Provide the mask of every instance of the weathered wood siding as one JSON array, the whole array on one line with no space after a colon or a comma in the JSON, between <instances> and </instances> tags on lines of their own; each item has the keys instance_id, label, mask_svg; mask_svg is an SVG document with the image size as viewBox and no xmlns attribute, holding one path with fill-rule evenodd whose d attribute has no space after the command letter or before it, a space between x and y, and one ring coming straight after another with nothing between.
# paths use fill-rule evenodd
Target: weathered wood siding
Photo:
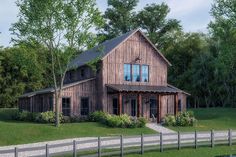
<instances>
[{"instance_id":1,"label":"weathered wood siding","mask_svg":"<svg viewBox=\"0 0 236 157\"><path fill-rule=\"evenodd\" d=\"M102 100L98 101L103 104L103 109L107 110L108 101L107 98L107 90L104 84L121 84L144 85L167 86L167 69L168 65L163 59L149 43L144 38L138 31L132 36L111 52L103 59L102 64L102 70L99 76L103 80L101 90L104 94L99 96ZM149 82L134 82L124 81L124 70L123 72L124 63L138 64L142 64L149 65ZM142 59L135 62L136 57L140 57Z\"/></svg>"},{"instance_id":2,"label":"weathered wood siding","mask_svg":"<svg viewBox=\"0 0 236 157\"><path fill-rule=\"evenodd\" d=\"M71 99L71 115L76 115L80 116L81 102L81 98L85 97L88 98L89 98L89 111L91 112L95 111L96 107L96 96L95 79L88 81L76 85L68 88L64 89L62 93L62 97L66 97Z\"/></svg>"}]
</instances>

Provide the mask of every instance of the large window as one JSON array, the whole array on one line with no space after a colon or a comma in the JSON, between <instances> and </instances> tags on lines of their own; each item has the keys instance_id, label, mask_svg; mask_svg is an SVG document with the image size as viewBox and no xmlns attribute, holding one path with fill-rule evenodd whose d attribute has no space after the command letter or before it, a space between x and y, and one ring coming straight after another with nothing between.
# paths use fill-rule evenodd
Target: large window
<instances>
[{"instance_id":1,"label":"large window","mask_svg":"<svg viewBox=\"0 0 236 157\"><path fill-rule=\"evenodd\" d=\"M131 64L124 64L124 80L127 81L131 81Z\"/></svg>"},{"instance_id":2,"label":"large window","mask_svg":"<svg viewBox=\"0 0 236 157\"><path fill-rule=\"evenodd\" d=\"M113 100L113 114L118 115L118 100L119 99L115 98Z\"/></svg>"},{"instance_id":3,"label":"large window","mask_svg":"<svg viewBox=\"0 0 236 157\"><path fill-rule=\"evenodd\" d=\"M84 116L88 115L89 113L89 98L81 98L81 115Z\"/></svg>"},{"instance_id":4,"label":"large window","mask_svg":"<svg viewBox=\"0 0 236 157\"><path fill-rule=\"evenodd\" d=\"M136 64L135 64L133 65L132 66L132 78L133 76L132 80L135 82L140 82L140 65Z\"/></svg>"},{"instance_id":5,"label":"large window","mask_svg":"<svg viewBox=\"0 0 236 157\"><path fill-rule=\"evenodd\" d=\"M147 65L142 65L142 82L148 82L149 80L149 66Z\"/></svg>"},{"instance_id":6,"label":"large window","mask_svg":"<svg viewBox=\"0 0 236 157\"><path fill-rule=\"evenodd\" d=\"M70 98L62 98L62 112L64 116L70 116L70 111L71 113L70 106Z\"/></svg>"},{"instance_id":7,"label":"large window","mask_svg":"<svg viewBox=\"0 0 236 157\"><path fill-rule=\"evenodd\" d=\"M182 109L182 105L181 100L178 100L178 110L180 113Z\"/></svg>"},{"instance_id":8,"label":"large window","mask_svg":"<svg viewBox=\"0 0 236 157\"><path fill-rule=\"evenodd\" d=\"M53 97L51 95L49 98L49 111L53 111Z\"/></svg>"},{"instance_id":9,"label":"large window","mask_svg":"<svg viewBox=\"0 0 236 157\"><path fill-rule=\"evenodd\" d=\"M155 99L150 99L150 117L151 119L154 115L155 119L157 116L157 100Z\"/></svg>"}]
</instances>

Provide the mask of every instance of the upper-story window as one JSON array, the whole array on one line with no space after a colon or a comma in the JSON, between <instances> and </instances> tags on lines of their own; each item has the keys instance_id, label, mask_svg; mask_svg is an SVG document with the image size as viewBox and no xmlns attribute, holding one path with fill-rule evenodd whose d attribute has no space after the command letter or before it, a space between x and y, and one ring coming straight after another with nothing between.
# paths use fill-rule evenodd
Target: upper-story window
<instances>
[{"instance_id":1,"label":"upper-story window","mask_svg":"<svg viewBox=\"0 0 236 157\"><path fill-rule=\"evenodd\" d=\"M81 69L80 74L80 75L82 79L85 75L85 70L83 69Z\"/></svg>"},{"instance_id":2,"label":"upper-story window","mask_svg":"<svg viewBox=\"0 0 236 157\"><path fill-rule=\"evenodd\" d=\"M139 81L145 82L149 82L149 66L147 65L142 65L142 66L138 64L124 64L124 80L126 81L141 82ZM131 70L132 68L132 72Z\"/></svg>"},{"instance_id":3,"label":"upper-story window","mask_svg":"<svg viewBox=\"0 0 236 157\"><path fill-rule=\"evenodd\" d=\"M132 78L133 76L132 80L135 82L140 82L140 65L136 64L135 64L133 65L132 66Z\"/></svg>"},{"instance_id":4,"label":"upper-story window","mask_svg":"<svg viewBox=\"0 0 236 157\"><path fill-rule=\"evenodd\" d=\"M131 81L131 64L124 64L124 80L127 81Z\"/></svg>"},{"instance_id":5,"label":"upper-story window","mask_svg":"<svg viewBox=\"0 0 236 157\"><path fill-rule=\"evenodd\" d=\"M142 65L142 82L148 82L149 80L149 66L147 65Z\"/></svg>"}]
</instances>

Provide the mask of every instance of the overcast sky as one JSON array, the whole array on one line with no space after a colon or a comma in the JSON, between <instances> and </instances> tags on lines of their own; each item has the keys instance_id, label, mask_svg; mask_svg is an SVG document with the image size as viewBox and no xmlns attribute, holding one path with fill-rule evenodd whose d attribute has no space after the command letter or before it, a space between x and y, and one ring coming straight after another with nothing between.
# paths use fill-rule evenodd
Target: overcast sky
<instances>
[{"instance_id":1,"label":"overcast sky","mask_svg":"<svg viewBox=\"0 0 236 157\"><path fill-rule=\"evenodd\" d=\"M167 3L171 10L170 14L167 16L170 18L174 18L180 20L185 32L189 32L200 31L206 32L207 26L211 19L211 17L209 13L213 0L138 0L140 1L138 5L137 10L139 10L143 8L146 4L155 3L159 3L163 2ZM9 46L10 44L11 34L9 31L11 24L17 21L17 15L19 10L18 9L15 4L15 0L0 0L0 33L1 31L0 38L0 46ZM107 1L105 0L97 0L97 3L100 10L103 11L106 9L107 5Z\"/></svg>"}]
</instances>

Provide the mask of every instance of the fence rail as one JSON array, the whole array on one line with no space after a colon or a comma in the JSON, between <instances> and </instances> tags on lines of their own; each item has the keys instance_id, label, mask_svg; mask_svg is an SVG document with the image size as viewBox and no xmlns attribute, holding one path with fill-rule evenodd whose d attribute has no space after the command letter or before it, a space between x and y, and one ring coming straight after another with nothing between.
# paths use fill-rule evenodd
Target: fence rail
<instances>
[{"instance_id":1,"label":"fence rail","mask_svg":"<svg viewBox=\"0 0 236 157\"><path fill-rule=\"evenodd\" d=\"M223 131L213 131L215 130L200 132L179 132L168 134L158 134L146 135L142 134L138 136L125 136L101 137L85 140L74 140L70 142L59 143L53 144L49 144L38 146L22 148L14 147L16 148L6 149L0 150L0 156L2 157L6 156L19 157L24 156L45 157L61 155L68 154L73 154L73 157L75 157L79 155L83 157L98 156L96 157L115 155L119 155L122 157L128 153L134 152L138 153L143 154L147 151L154 150L158 150L162 152L166 149L177 149L179 150L185 147L192 147L196 149L201 146L206 146L213 147L216 145L220 145L224 144L230 146L236 143L236 131L230 130Z\"/></svg>"}]
</instances>

